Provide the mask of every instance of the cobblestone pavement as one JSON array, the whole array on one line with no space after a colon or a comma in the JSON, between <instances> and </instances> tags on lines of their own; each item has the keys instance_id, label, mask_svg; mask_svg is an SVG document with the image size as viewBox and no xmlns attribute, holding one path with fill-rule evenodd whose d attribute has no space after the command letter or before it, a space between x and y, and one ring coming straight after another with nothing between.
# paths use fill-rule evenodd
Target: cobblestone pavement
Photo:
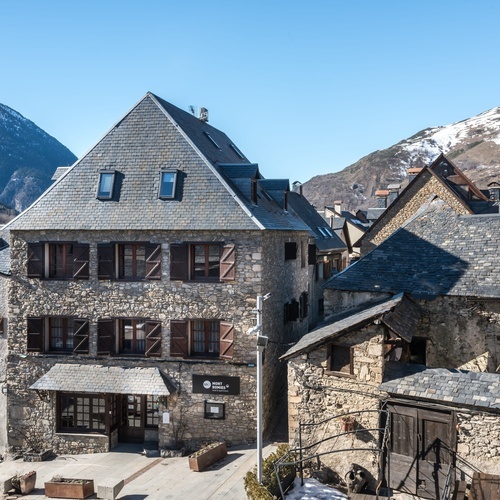
<instances>
[{"instance_id":1,"label":"cobblestone pavement","mask_svg":"<svg viewBox=\"0 0 500 500\"><path fill-rule=\"evenodd\" d=\"M46 462L30 463L19 460L0 462L0 481L17 473L23 473L33 470L37 471L36 489L28 495L20 496L19 498L40 500L44 498L44 483L56 475L69 478L93 479L97 493L97 485L124 479L125 485L117 498L121 500L165 500L169 499L196 500L215 499L246 500L243 484L243 476L256 465L256 445L228 447L228 456L203 472L194 472L189 469L187 457L173 458L160 458L156 453L151 453L146 456L141 454L142 448L134 445L119 445L111 453L76 455L62 455ZM275 449L276 445L267 445L264 450L264 457ZM17 498L7 495L3 498ZM94 495L87 498L98 498Z\"/></svg>"}]
</instances>

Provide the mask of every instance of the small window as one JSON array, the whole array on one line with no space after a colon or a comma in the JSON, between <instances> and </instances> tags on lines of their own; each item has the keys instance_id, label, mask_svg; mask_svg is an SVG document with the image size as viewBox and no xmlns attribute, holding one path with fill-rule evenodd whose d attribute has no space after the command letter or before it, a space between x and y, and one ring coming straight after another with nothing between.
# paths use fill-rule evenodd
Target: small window
<instances>
[{"instance_id":1,"label":"small window","mask_svg":"<svg viewBox=\"0 0 500 500\"><path fill-rule=\"evenodd\" d=\"M221 246L220 244L193 244L191 247L191 261L192 265L191 272L191 280L219 280L220 274Z\"/></svg>"},{"instance_id":2,"label":"small window","mask_svg":"<svg viewBox=\"0 0 500 500\"><path fill-rule=\"evenodd\" d=\"M321 319L324 315L324 299L322 298L320 299L318 299L318 315Z\"/></svg>"},{"instance_id":3,"label":"small window","mask_svg":"<svg viewBox=\"0 0 500 500\"><path fill-rule=\"evenodd\" d=\"M51 317L48 319L49 323L49 351L53 351L72 352L74 344L74 332L73 319L64 317Z\"/></svg>"},{"instance_id":4,"label":"small window","mask_svg":"<svg viewBox=\"0 0 500 500\"><path fill-rule=\"evenodd\" d=\"M330 345L330 371L335 372L341 373L347 375L354 375L353 364L353 348L349 346L337 345Z\"/></svg>"},{"instance_id":5,"label":"small window","mask_svg":"<svg viewBox=\"0 0 500 500\"><path fill-rule=\"evenodd\" d=\"M413 337L409 347L410 349L410 363L415 364L426 365L426 347L427 339L420 337Z\"/></svg>"},{"instance_id":6,"label":"small window","mask_svg":"<svg viewBox=\"0 0 500 500\"><path fill-rule=\"evenodd\" d=\"M115 176L115 171L109 172L101 172L100 175L99 185L98 189L97 198L102 200L107 199L111 199L113 196L113 191Z\"/></svg>"},{"instance_id":7,"label":"small window","mask_svg":"<svg viewBox=\"0 0 500 500\"><path fill-rule=\"evenodd\" d=\"M49 245L49 278L54 279L58 279L73 278L73 263L74 259L73 250L73 243L54 243Z\"/></svg>"},{"instance_id":8,"label":"small window","mask_svg":"<svg viewBox=\"0 0 500 500\"><path fill-rule=\"evenodd\" d=\"M300 296L299 298L300 318L301 321L307 317L308 315L308 294L307 292L303 292Z\"/></svg>"},{"instance_id":9,"label":"small window","mask_svg":"<svg viewBox=\"0 0 500 500\"><path fill-rule=\"evenodd\" d=\"M160 187L159 198L164 199L171 199L175 198L176 184L177 176L177 172L167 171L161 171Z\"/></svg>"},{"instance_id":10,"label":"small window","mask_svg":"<svg viewBox=\"0 0 500 500\"><path fill-rule=\"evenodd\" d=\"M191 352L193 356L219 356L220 348L220 326L218 320L195 320L190 323L191 331Z\"/></svg>"},{"instance_id":11,"label":"small window","mask_svg":"<svg viewBox=\"0 0 500 500\"><path fill-rule=\"evenodd\" d=\"M120 332L120 353L132 355L145 355L146 339L145 320L127 319L122 319L119 326Z\"/></svg>"},{"instance_id":12,"label":"small window","mask_svg":"<svg viewBox=\"0 0 500 500\"><path fill-rule=\"evenodd\" d=\"M232 143L230 143L230 146L234 151L240 158L241 159L245 159L245 158L242 152Z\"/></svg>"},{"instance_id":13,"label":"small window","mask_svg":"<svg viewBox=\"0 0 500 500\"><path fill-rule=\"evenodd\" d=\"M215 140L208 132L204 131L204 134L217 149L221 149L217 142Z\"/></svg>"},{"instance_id":14,"label":"small window","mask_svg":"<svg viewBox=\"0 0 500 500\"><path fill-rule=\"evenodd\" d=\"M325 229L321 227L317 227L317 229L323 237L327 237L328 235Z\"/></svg>"},{"instance_id":15,"label":"small window","mask_svg":"<svg viewBox=\"0 0 500 500\"><path fill-rule=\"evenodd\" d=\"M295 242L285 242L285 260L292 260L297 258L297 243Z\"/></svg>"},{"instance_id":16,"label":"small window","mask_svg":"<svg viewBox=\"0 0 500 500\"><path fill-rule=\"evenodd\" d=\"M158 427L159 419L159 396L155 395L146 395L146 427Z\"/></svg>"},{"instance_id":17,"label":"small window","mask_svg":"<svg viewBox=\"0 0 500 500\"><path fill-rule=\"evenodd\" d=\"M217 402L205 401L205 405L204 418L207 419L225 419L225 404L221 402Z\"/></svg>"}]
</instances>

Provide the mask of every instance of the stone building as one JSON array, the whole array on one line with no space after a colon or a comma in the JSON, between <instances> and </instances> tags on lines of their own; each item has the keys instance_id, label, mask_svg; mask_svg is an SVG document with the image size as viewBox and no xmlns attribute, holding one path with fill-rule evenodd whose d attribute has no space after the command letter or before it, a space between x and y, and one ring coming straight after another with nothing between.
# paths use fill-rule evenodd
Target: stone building
<instances>
[{"instance_id":1,"label":"stone building","mask_svg":"<svg viewBox=\"0 0 500 500\"><path fill-rule=\"evenodd\" d=\"M321 458L343 474L354 461L373 474L372 487L381 468L391 487L425 498L440 498L447 478L471 480L472 466L489 473L500 472L500 449L497 438L500 421L500 376L497 372L500 364L500 279L499 271L500 219L497 214L462 215L441 199L434 199L404 226L390 236L358 262L330 280L325 286L325 311L330 314L325 323L305 336L282 357L288 361L289 403L289 426L292 431L300 423L320 423L340 413L383 409L379 417L376 413L357 413L359 427L354 435L341 436L327 449L359 448L367 434L362 429L384 429L385 415L389 415L388 459L383 468L369 451L346 453L326 456ZM316 434L326 435L340 433L340 421L334 419L318 427ZM376 431L368 434L376 444L379 436Z\"/></svg>"},{"instance_id":2,"label":"stone building","mask_svg":"<svg viewBox=\"0 0 500 500\"><path fill-rule=\"evenodd\" d=\"M200 120L148 92L82 159L56 177L56 181L33 205L7 225L11 244L0 253L0 262L8 261L8 279L2 279L7 331L0 339L9 346L4 380L8 435L7 448L26 445L23 435L30 431L46 437L46 442L58 452L70 453L107 451L118 442L155 442L161 447L177 447L184 441L191 447L221 438L233 444L256 439L256 337L248 334L256 316L256 295L272 294L263 307L263 332L270 337L264 363L264 430L268 430L286 390L284 365L277 361L287 345L306 333L310 321L308 303L308 246L311 237L308 225L286 204L288 181L268 181L225 134L209 125L204 114Z\"/></svg>"}]
</instances>

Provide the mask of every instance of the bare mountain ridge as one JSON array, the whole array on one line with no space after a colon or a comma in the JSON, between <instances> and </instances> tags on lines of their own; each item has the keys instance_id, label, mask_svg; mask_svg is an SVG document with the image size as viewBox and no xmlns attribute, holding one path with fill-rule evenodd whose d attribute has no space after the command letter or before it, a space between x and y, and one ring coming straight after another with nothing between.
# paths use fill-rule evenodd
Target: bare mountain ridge
<instances>
[{"instance_id":1,"label":"bare mountain ridge","mask_svg":"<svg viewBox=\"0 0 500 500\"><path fill-rule=\"evenodd\" d=\"M303 184L303 192L310 202L320 209L340 199L348 210L364 209L376 206L375 190L384 189L390 184L399 183L406 177L408 168L428 166L440 153L446 154L480 188L486 188L491 181L500 181L500 108L496 107L471 118L450 125L428 128L386 149L376 151L362 158L355 163L338 172L316 176Z\"/></svg>"},{"instance_id":2,"label":"bare mountain ridge","mask_svg":"<svg viewBox=\"0 0 500 500\"><path fill-rule=\"evenodd\" d=\"M52 176L58 166L67 166L73 164L77 159L75 155L59 142L36 125L8 106L0 104L0 204L19 212L25 209L43 193L50 186Z\"/></svg>"}]
</instances>

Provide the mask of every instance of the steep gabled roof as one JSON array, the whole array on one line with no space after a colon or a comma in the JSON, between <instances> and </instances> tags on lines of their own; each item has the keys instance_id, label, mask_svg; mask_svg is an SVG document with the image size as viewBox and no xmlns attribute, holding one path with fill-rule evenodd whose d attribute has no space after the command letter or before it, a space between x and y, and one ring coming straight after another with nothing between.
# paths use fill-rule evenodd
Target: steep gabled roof
<instances>
[{"instance_id":1,"label":"steep gabled roof","mask_svg":"<svg viewBox=\"0 0 500 500\"><path fill-rule=\"evenodd\" d=\"M30 207L8 225L11 230L207 230L215 229L228 230L274 229L283 230L307 230L305 224L296 216L287 212L272 200L267 200L259 206L254 206L246 193L242 193L233 181L240 175L260 177L256 165L252 165L224 133L149 92L85 155L66 172ZM167 200L158 198L161 169L177 172L176 197ZM101 200L96 197L101 169L115 172L115 192L111 200ZM229 165L233 165L237 172L232 173Z\"/></svg>"},{"instance_id":2,"label":"steep gabled roof","mask_svg":"<svg viewBox=\"0 0 500 500\"><path fill-rule=\"evenodd\" d=\"M414 296L426 296L449 295L480 297L500 297L500 214L480 215L457 215L443 200L433 200L405 226L399 229L377 247L357 262L329 280L323 287L340 290L395 293L406 292Z\"/></svg>"},{"instance_id":3,"label":"steep gabled roof","mask_svg":"<svg viewBox=\"0 0 500 500\"><path fill-rule=\"evenodd\" d=\"M279 359L288 359L313 350L344 335L360 329L378 319L385 323L395 334L404 338L412 335L420 318L420 309L413 301L399 294L375 304L365 304L331 317L326 324L320 326L303 337Z\"/></svg>"}]
</instances>

